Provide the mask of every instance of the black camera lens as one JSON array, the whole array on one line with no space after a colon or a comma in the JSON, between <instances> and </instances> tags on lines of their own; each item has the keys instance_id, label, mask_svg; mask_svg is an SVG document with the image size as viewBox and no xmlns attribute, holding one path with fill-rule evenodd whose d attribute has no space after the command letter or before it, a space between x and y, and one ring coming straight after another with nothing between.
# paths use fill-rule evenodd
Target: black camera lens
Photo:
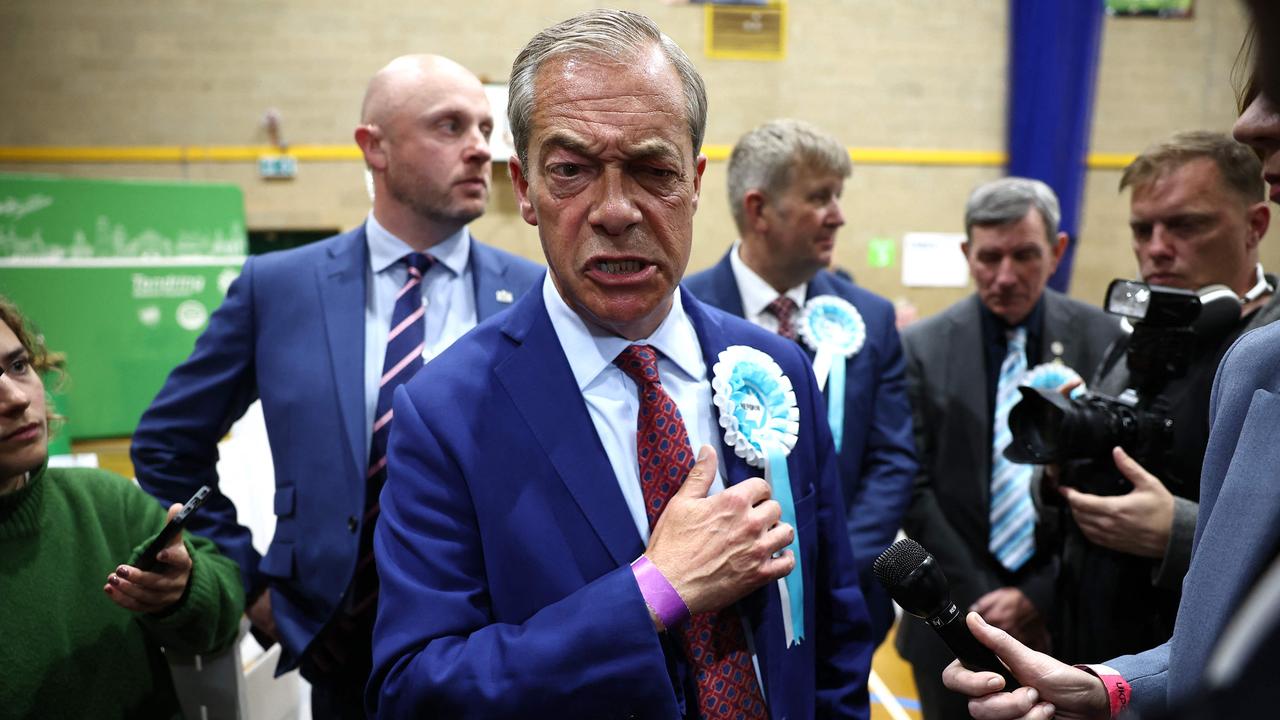
<instances>
[{"instance_id":1,"label":"black camera lens","mask_svg":"<svg viewBox=\"0 0 1280 720\"><path fill-rule=\"evenodd\" d=\"M1009 424L1013 440L1003 453L1010 461L1029 464L1062 464L1073 460L1098 459L1108 457L1112 448L1118 446L1137 456L1147 456L1167 449L1172 433L1172 421L1162 415L1138 410L1118 400L1099 396L1087 396L1069 400L1056 391L1024 386L1019 388L1022 398L1010 413Z\"/></svg>"}]
</instances>

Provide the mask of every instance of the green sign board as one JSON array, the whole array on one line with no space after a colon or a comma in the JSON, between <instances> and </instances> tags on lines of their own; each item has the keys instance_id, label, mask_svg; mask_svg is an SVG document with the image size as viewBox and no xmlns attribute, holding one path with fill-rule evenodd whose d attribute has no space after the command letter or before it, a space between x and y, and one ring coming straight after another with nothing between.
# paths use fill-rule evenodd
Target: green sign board
<instances>
[{"instance_id":1,"label":"green sign board","mask_svg":"<svg viewBox=\"0 0 1280 720\"><path fill-rule=\"evenodd\" d=\"M1108 14L1121 16L1140 15L1148 15L1166 17L1191 17L1193 10L1193 0L1105 0L1105 7Z\"/></svg>"},{"instance_id":2,"label":"green sign board","mask_svg":"<svg viewBox=\"0 0 1280 720\"><path fill-rule=\"evenodd\" d=\"M0 267L0 291L18 304L44 337L49 348L66 354L68 379L58 403L67 420L64 432L72 439L130 436L140 415L154 397L170 371L189 354L210 313L221 303L227 286L237 276L242 259L219 265L123 265L115 267Z\"/></svg>"},{"instance_id":3,"label":"green sign board","mask_svg":"<svg viewBox=\"0 0 1280 720\"><path fill-rule=\"evenodd\" d=\"M235 185L174 182L95 180L0 174L0 260L15 258L52 260L101 258L244 257L247 248L242 192Z\"/></svg>"},{"instance_id":4,"label":"green sign board","mask_svg":"<svg viewBox=\"0 0 1280 720\"><path fill-rule=\"evenodd\" d=\"M0 293L17 303L44 338L49 348L67 354L68 381L55 400L67 420L63 433L73 439L128 436L173 367L186 358L243 263L246 245L242 195L233 185L89 180L0 175Z\"/></svg>"}]
</instances>

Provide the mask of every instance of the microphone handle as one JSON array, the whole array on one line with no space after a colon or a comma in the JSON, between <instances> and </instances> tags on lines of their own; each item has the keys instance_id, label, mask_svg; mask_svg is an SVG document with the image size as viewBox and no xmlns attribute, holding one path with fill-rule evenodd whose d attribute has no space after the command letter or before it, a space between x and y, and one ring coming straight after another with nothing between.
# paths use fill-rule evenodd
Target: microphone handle
<instances>
[{"instance_id":1,"label":"microphone handle","mask_svg":"<svg viewBox=\"0 0 1280 720\"><path fill-rule=\"evenodd\" d=\"M1005 690L1012 690L1019 686L995 653L977 640L968 629L964 615L960 613L953 603L941 613L925 620L933 628L966 668L973 671L989 671L1002 675L1006 680Z\"/></svg>"}]
</instances>

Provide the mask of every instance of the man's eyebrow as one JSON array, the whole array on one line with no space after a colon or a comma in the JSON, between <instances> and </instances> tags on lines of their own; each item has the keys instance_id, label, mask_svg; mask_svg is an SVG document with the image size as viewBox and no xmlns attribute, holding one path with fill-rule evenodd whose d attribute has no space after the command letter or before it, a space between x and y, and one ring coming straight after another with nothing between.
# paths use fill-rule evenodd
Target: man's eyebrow
<instances>
[{"instance_id":1,"label":"man's eyebrow","mask_svg":"<svg viewBox=\"0 0 1280 720\"><path fill-rule=\"evenodd\" d=\"M28 355L28 350L24 347L18 347L18 348L10 352L3 357L3 362L6 367L11 363Z\"/></svg>"},{"instance_id":2,"label":"man's eyebrow","mask_svg":"<svg viewBox=\"0 0 1280 720\"><path fill-rule=\"evenodd\" d=\"M591 151L589 145L581 138L576 135L564 130L557 130L552 132L543 140L542 145L544 148L551 147L561 148L570 152L582 155L590 155Z\"/></svg>"},{"instance_id":3,"label":"man's eyebrow","mask_svg":"<svg viewBox=\"0 0 1280 720\"><path fill-rule=\"evenodd\" d=\"M657 139L649 139L636 144L630 148L629 153L634 160L662 160L679 163L683 158L680 154L670 143Z\"/></svg>"}]
</instances>

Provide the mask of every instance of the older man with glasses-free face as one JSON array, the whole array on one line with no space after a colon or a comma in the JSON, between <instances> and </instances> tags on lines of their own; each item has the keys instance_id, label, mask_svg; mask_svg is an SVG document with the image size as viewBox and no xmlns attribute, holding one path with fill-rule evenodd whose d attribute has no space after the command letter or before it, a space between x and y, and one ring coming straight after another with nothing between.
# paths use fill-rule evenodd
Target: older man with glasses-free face
<instances>
[{"instance_id":1,"label":"older man with glasses-free face","mask_svg":"<svg viewBox=\"0 0 1280 720\"><path fill-rule=\"evenodd\" d=\"M706 159L698 153L705 121L705 89L687 57L646 18L627 12L594 10L541 32L521 52L512 71L510 111L517 152L510 166L522 217L537 227L550 268L541 292L528 295L501 321L478 328L411 381L398 399L377 546L382 585L368 709L384 716L500 717L570 715L589 717L868 717L866 682L871 652L865 611L844 529L835 456L807 359L798 347L680 293ZM722 438L711 381L722 352L745 352L750 345L795 386L795 444L771 470L772 486Z\"/></svg>"}]
</instances>

